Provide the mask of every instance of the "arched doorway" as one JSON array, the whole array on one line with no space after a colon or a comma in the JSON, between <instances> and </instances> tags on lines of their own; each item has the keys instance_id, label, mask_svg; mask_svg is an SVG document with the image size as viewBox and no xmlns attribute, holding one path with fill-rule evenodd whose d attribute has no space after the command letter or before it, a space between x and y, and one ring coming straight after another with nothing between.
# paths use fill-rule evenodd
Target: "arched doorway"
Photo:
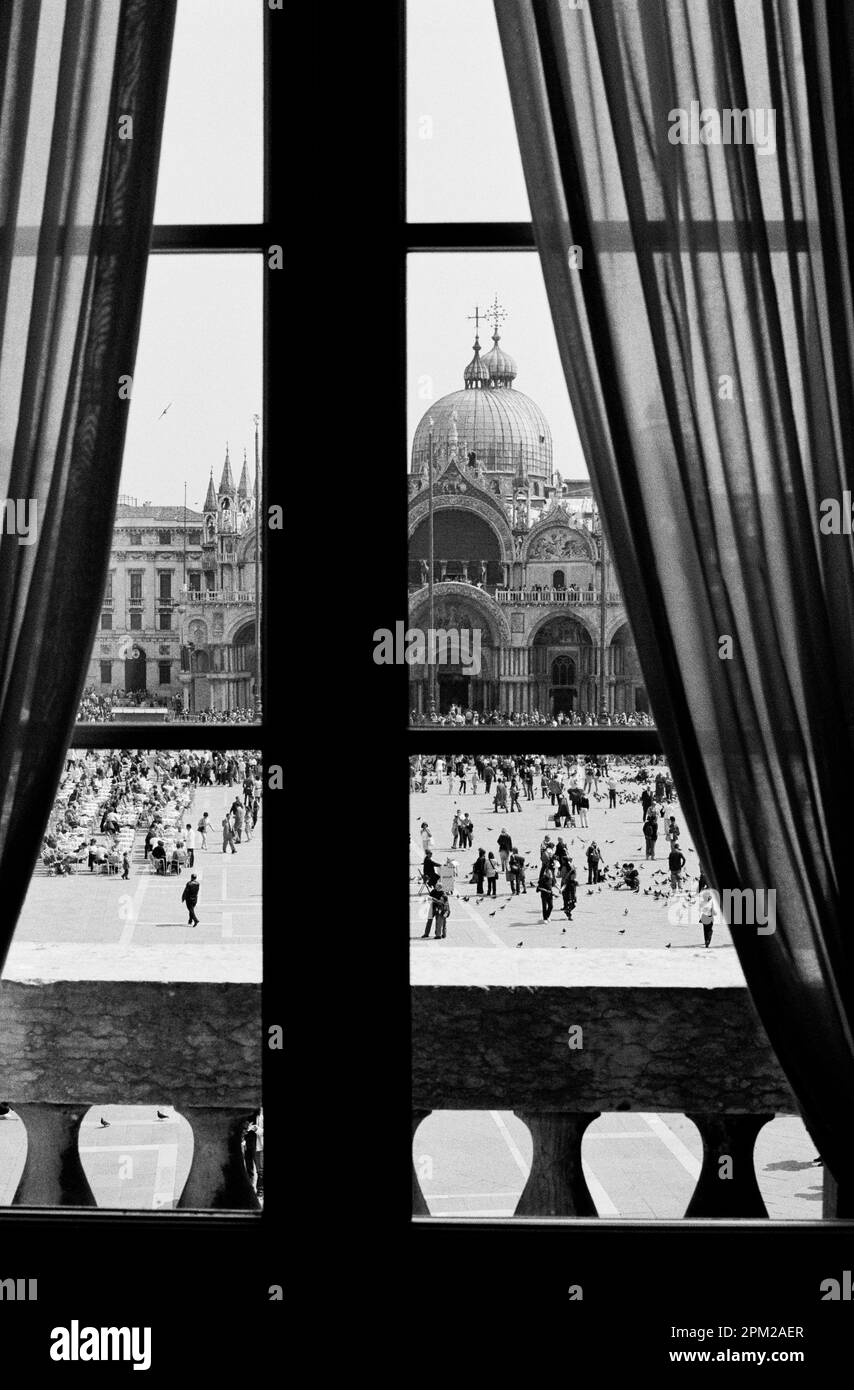
<instances>
[{"instance_id":1,"label":"arched doorway","mask_svg":"<svg viewBox=\"0 0 854 1390\"><path fill-rule=\"evenodd\" d=\"M552 662L550 675L551 681L552 713L555 717L561 714L567 715L572 712L577 691L575 662L568 655L557 656Z\"/></svg>"},{"instance_id":2,"label":"arched doorway","mask_svg":"<svg viewBox=\"0 0 854 1390\"><path fill-rule=\"evenodd\" d=\"M559 569L554 571L552 581L552 587L556 590L562 590L566 589L565 574L563 570Z\"/></svg>"},{"instance_id":3,"label":"arched doorway","mask_svg":"<svg viewBox=\"0 0 854 1390\"><path fill-rule=\"evenodd\" d=\"M584 626L574 618L556 617L544 623L535 633L531 648L530 671L537 681L539 707L550 712L551 716L567 715L575 711L583 714L592 709L595 699L593 682L595 649L590 635Z\"/></svg>"},{"instance_id":4,"label":"arched doorway","mask_svg":"<svg viewBox=\"0 0 854 1390\"><path fill-rule=\"evenodd\" d=\"M125 660L125 674L124 689L130 693L142 693L146 691L146 655L144 649L137 643L127 649Z\"/></svg>"}]
</instances>

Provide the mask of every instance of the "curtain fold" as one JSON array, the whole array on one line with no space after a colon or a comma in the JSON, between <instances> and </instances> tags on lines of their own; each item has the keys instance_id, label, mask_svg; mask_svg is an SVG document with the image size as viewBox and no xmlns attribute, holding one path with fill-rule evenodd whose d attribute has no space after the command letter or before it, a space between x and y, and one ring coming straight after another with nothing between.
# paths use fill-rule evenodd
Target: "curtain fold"
<instances>
[{"instance_id":1,"label":"curtain fold","mask_svg":"<svg viewBox=\"0 0 854 1390\"><path fill-rule=\"evenodd\" d=\"M0 9L0 508L0 951L2 965L32 872L72 731L96 630L107 570L147 264L176 0L5 0Z\"/></svg>"},{"instance_id":2,"label":"curtain fold","mask_svg":"<svg viewBox=\"0 0 854 1390\"><path fill-rule=\"evenodd\" d=\"M846 871L854 829L854 553L851 533L854 433L854 293L851 274L854 174L848 150L854 67L854 7L821 0L593 0L576 8L557 0L495 0L537 241L568 388L655 715L702 865L714 889L756 895L736 902L772 916L764 923L732 920L732 934L754 1003L798 1099L808 1128L853 1212L854 1108L854 946Z\"/></svg>"}]
</instances>

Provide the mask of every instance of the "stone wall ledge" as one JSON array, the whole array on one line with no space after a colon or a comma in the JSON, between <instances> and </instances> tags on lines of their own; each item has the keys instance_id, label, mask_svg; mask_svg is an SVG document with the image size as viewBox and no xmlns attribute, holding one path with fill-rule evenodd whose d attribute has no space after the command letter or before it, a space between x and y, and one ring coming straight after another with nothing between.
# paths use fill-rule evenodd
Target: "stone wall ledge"
<instances>
[{"instance_id":1,"label":"stone wall ledge","mask_svg":"<svg viewBox=\"0 0 854 1390\"><path fill-rule=\"evenodd\" d=\"M798 1113L794 1098L756 1015L734 953L697 950L496 950L442 947L412 953L412 1036L413 1108L417 1113L438 1109L506 1109L543 1112L592 1113L618 1111L755 1114ZM571 1028L581 1028L581 1047L570 1047Z\"/></svg>"}]
</instances>

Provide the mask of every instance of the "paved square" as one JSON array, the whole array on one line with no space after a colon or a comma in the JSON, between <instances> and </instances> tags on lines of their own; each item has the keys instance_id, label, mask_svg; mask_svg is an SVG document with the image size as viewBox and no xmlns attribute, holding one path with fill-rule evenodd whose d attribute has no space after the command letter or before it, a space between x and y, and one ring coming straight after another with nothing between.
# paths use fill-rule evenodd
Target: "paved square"
<instances>
[{"instance_id":1,"label":"paved square","mask_svg":"<svg viewBox=\"0 0 854 1390\"><path fill-rule=\"evenodd\" d=\"M188 950L199 960L198 978L260 978L262 943L262 892L263 802L252 838L236 845L236 852L222 853L221 819L242 787L219 785L197 789L186 818L194 828L206 809L213 825L205 852L197 834L194 871L202 884L196 910L200 925L192 929L181 896L190 868L177 875L154 875L144 856L145 829L136 831L129 880L83 868L72 876L52 876L38 864L16 930L10 955L34 957L40 948L59 944L77 949L82 961L95 949L99 957L115 956L125 966L159 946L185 957ZM99 1207L172 1208L180 1195L191 1163L193 1139L190 1123L163 1104L166 1119L157 1119L157 1107L102 1105L88 1112L81 1126L79 1144L82 1164ZM11 1204L22 1171L26 1149L26 1129L16 1115L0 1116L0 1205Z\"/></svg>"},{"instance_id":2,"label":"paved square","mask_svg":"<svg viewBox=\"0 0 854 1390\"><path fill-rule=\"evenodd\" d=\"M660 834L652 861L645 859L638 764L607 760L617 786L617 806L611 809L605 779L589 791L588 827L555 829L552 797L542 795L539 772L534 781L534 801L520 795L521 811L495 811L493 788L461 791L458 778L428 776L425 789L410 794L410 938L412 951L451 952L460 947L495 949L666 948L679 952L685 968L703 983L717 952L728 957L741 975L728 926L716 919L711 947L705 949L696 909L699 861L677 801L665 806L666 817L674 815L681 830L679 843L686 860L682 890L671 895L667 867L668 843ZM675 1219L685 1214L700 1168L702 1145L696 1126L682 1114L603 1114L585 1133L582 1149L585 1176L600 1217ZM513 1112L445 1111L432 1113L420 1125L413 1143L413 1159L432 1216L511 1216L527 1178L532 1156L531 1133ZM814 1218L821 1213L822 1168L814 1166L816 1151L799 1117L780 1116L761 1130L754 1153L757 1178L770 1217L780 1219ZM545 923L536 886L540 867L540 847L547 834L553 843L563 837L578 876L577 905L570 923L556 890L552 917ZM446 938L423 938L429 903L419 878L424 856L423 822L431 833L433 858L440 870L450 859L457 867ZM499 865L498 836L505 828L526 858L526 894L513 895L506 874L498 873L495 897L479 896L470 876L479 848L492 851ZM453 848L452 820L456 811L468 813L474 825L472 848ZM602 851L606 873L603 884L588 885L586 848L594 838ZM617 887L625 860L639 869L640 892Z\"/></svg>"}]
</instances>

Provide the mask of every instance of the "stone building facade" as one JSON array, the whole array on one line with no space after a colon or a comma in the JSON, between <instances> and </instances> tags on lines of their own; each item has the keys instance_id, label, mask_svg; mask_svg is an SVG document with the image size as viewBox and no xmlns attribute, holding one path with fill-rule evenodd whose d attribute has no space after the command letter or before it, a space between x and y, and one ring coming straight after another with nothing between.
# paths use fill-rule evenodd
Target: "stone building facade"
<instances>
[{"instance_id":1,"label":"stone building facade","mask_svg":"<svg viewBox=\"0 0 854 1390\"><path fill-rule=\"evenodd\" d=\"M103 694L118 689L193 713L245 709L258 704L255 631L256 488L245 457L239 483L235 486L227 448L218 490L211 473L202 513L179 506L161 506L122 496L116 510L109 576L102 605L100 629L89 667L87 683Z\"/></svg>"},{"instance_id":2,"label":"stone building facade","mask_svg":"<svg viewBox=\"0 0 854 1390\"><path fill-rule=\"evenodd\" d=\"M454 705L481 713L561 715L648 713L646 691L622 601L605 547L589 481L565 481L553 470L550 428L536 404L514 388L516 364L500 346L496 326L492 351L482 357L477 337L461 390L440 399L422 419L415 434L409 483L409 623L425 632L430 626L428 577L431 459L432 471L435 628L480 634L480 669L446 662L435 667L436 712L445 713ZM431 670L426 664L411 667L410 708L421 716L429 711Z\"/></svg>"}]
</instances>

